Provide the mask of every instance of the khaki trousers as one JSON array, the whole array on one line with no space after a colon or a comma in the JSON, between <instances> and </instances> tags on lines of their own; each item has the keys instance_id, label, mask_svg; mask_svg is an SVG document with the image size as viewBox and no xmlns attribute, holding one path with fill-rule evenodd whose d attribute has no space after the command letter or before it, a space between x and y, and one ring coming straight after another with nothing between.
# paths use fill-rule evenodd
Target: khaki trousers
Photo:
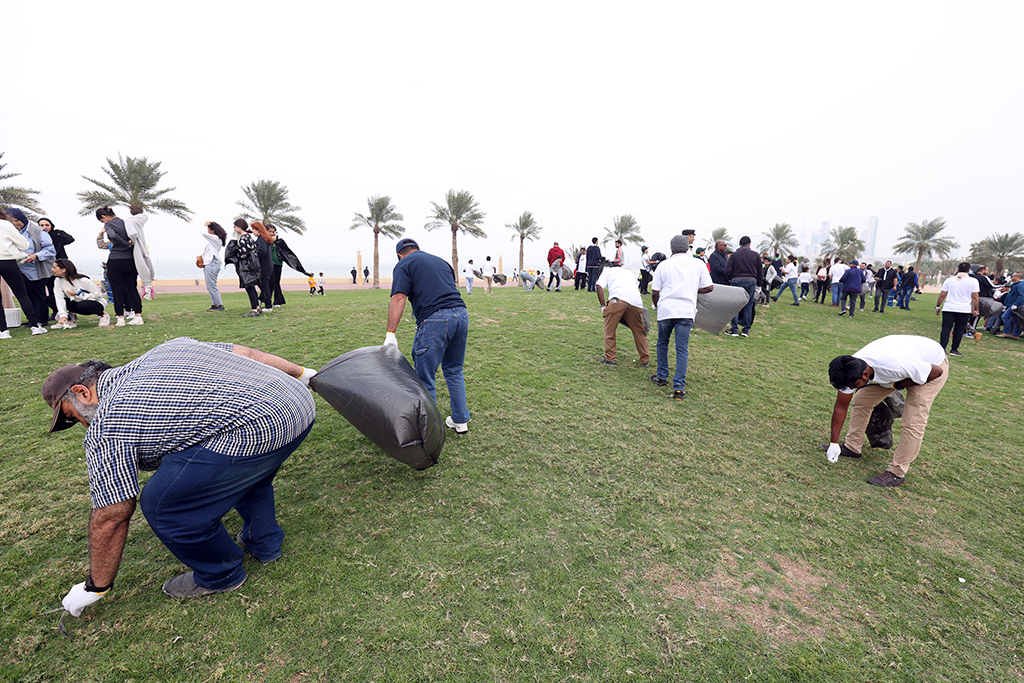
<instances>
[{"instance_id":1,"label":"khaki trousers","mask_svg":"<svg viewBox=\"0 0 1024 683\"><path fill-rule=\"evenodd\" d=\"M487 294L491 294L492 281L492 277L488 276L484 276L485 286L485 290Z\"/></svg>"},{"instance_id":2,"label":"khaki trousers","mask_svg":"<svg viewBox=\"0 0 1024 683\"><path fill-rule=\"evenodd\" d=\"M946 382L948 375L948 361L944 360L940 367L944 370L938 378L923 385L910 387L906 391L906 401L901 421L901 432L900 439L892 460L888 467L888 471L899 477L905 477L910 465L916 458L920 450L932 403ZM892 388L879 385L868 385L856 391L851 404L851 418L845 441L846 446L855 452L860 453L863 447L866 429L874 407L892 393Z\"/></svg>"},{"instance_id":3,"label":"khaki trousers","mask_svg":"<svg viewBox=\"0 0 1024 683\"><path fill-rule=\"evenodd\" d=\"M650 359L647 335L644 330L642 314L641 309L618 299L611 299L604 308L605 354L605 361L616 361L616 335L619 322L623 320L632 332L641 364L649 363Z\"/></svg>"}]
</instances>

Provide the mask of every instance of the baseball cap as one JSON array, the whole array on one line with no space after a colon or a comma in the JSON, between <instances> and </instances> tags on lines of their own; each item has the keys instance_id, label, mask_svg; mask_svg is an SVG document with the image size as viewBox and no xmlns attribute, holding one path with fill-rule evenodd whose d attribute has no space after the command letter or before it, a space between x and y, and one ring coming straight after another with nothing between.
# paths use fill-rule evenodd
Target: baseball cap
<instances>
[{"instance_id":1,"label":"baseball cap","mask_svg":"<svg viewBox=\"0 0 1024 683\"><path fill-rule=\"evenodd\" d=\"M403 238L397 243L396 248L396 254L399 253L406 248L411 246L419 249L418 243L414 240L410 238Z\"/></svg>"},{"instance_id":2,"label":"baseball cap","mask_svg":"<svg viewBox=\"0 0 1024 683\"><path fill-rule=\"evenodd\" d=\"M79 422L64 415L61 411L61 399L71 387L78 383L85 370L85 366L79 363L62 366L50 374L43 384L42 389L42 397L53 410L53 417L49 431L54 432L70 428Z\"/></svg>"}]
</instances>

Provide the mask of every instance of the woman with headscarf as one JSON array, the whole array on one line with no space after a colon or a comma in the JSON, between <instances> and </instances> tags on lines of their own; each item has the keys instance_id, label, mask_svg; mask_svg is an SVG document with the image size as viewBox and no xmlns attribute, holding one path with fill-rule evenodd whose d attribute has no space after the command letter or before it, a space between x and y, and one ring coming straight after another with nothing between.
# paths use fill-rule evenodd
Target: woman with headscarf
<instances>
[{"instance_id":1,"label":"woman with headscarf","mask_svg":"<svg viewBox=\"0 0 1024 683\"><path fill-rule=\"evenodd\" d=\"M51 329L72 329L77 327L77 315L95 315L100 317L98 326L108 326L110 322L109 315L105 313L106 297L87 275L79 273L74 263L68 259L57 258L52 268L55 278L57 314L57 322Z\"/></svg>"},{"instance_id":2,"label":"woman with headscarf","mask_svg":"<svg viewBox=\"0 0 1024 683\"><path fill-rule=\"evenodd\" d=\"M25 257L25 250L29 248L29 240L17 230L4 211L0 208L0 277L10 288L32 326L32 335L46 333L46 328L39 324L35 314L35 310L29 297L24 282L24 277L19 267L18 261ZM7 327L6 313L0 317L0 339L11 339L11 334Z\"/></svg>"},{"instance_id":3,"label":"woman with headscarf","mask_svg":"<svg viewBox=\"0 0 1024 683\"><path fill-rule=\"evenodd\" d=\"M211 297L211 306L206 312L225 311L218 285L218 278L221 267L221 252L227 241L226 231L216 222L209 221L205 223L206 231L204 235L206 242L205 248L201 257L203 265L205 281L208 292Z\"/></svg>"},{"instance_id":4,"label":"woman with headscarf","mask_svg":"<svg viewBox=\"0 0 1024 683\"><path fill-rule=\"evenodd\" d=\"M143 325L142 313L142 303L137 288L138 273L134 258L133 244L127 233L127 229L124 222L116 216L110 207L101 207L95 211L98 220L104 224L105 236L111 245L107 263L107 273L114 301L114 307L117 320L115 326L120 327L128 325ZM135 316L129 321L125 321L125 307L135 312Z\"/></svg>"},{"instance_id":5,"label":"woman with headscarf","mask_svg":"<svg viewBox=\"0 0 1024 683\"><path fill-rule=\"evenodd\" d=\"M260 303L256 290L261 278L260 262L255 239L251 234L247 222L240 218L235 220L233 224L236 238L227 243L224 260L225 264L234 264L239 278L239 287L246 290L252 310L241 317L255 317L262 314Z\"/></svg>"},{"instance_id":6,"label":"woman with headscarf","mask_svg":"<svg viewBox=\"0 0 1024 683\"><path fill-rule=\"evenodd\" d=\"M46 280L49 276L56 252L49 234L42 230L38 224L29 220L20 209L11 208L6 211L9 220L30 243L26 250L27 256L19 262L19 267L24 277L25 288L32 305L37 323L35 329L46 331L45 324L49 316L46 301Z\"/></svg>"},{"instance_id":7,"label":"woman with headscarf","mask_svg":"<svg viewBox=\"0 0 1024 683\"><path fill-rule=\"evenodd\" d=\"M39 227L44 231L48 233L54 246L57 258L68 258L65 248L65 246L74 242L74 237L68 233L62 230L56 229L52 221L48 217L43 217L38 220ZM56 300L54 294L54 276L49 276L46 280L46 301L49 308L53 313L49 316L52 320L57 313L56 304Z\"/></svg>"}]
</instances>

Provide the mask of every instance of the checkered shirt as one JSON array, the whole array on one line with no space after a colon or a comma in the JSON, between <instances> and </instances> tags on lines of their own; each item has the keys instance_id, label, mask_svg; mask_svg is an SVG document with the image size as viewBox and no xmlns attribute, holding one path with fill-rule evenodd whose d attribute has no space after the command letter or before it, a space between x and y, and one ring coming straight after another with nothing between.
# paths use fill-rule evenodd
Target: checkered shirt
<instances>
[{"instance_id":1,"label":"checkered shirt","mask_svg":"<svg viewBox=\"0 0 1024 683\"><path fill-rule=\"evenodd\" d=\"M232 353L232 343L206 343L182 337L160 345L126 365L103 372L97 380L98 410L84 441L93 507L105 507L134 497L139 494L138 470L157 470L164 455L199 445L218 453L242 458L278 449L298 437L315 419L315 403L308 388L297 380L272 367Z\"/></svg>"}]
</instances>

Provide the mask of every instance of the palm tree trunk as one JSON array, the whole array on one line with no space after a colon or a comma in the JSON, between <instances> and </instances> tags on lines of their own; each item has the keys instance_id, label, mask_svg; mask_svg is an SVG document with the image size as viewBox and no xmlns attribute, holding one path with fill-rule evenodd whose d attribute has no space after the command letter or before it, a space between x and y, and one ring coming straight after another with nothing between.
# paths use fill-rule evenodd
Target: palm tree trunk
<instances>
[{"instance_id":1,"label":"palm tree trunk","mask_svg":"<svg viewBox=\"0 0 1024 683\"><path fill-rule=\"evenodd\" d=\"M458 260L457 239L457 232L458 228L457 225L452 225L452 264L456 286L458 286L459 280Z\"/></svg>"},{"instance_id":2,"label":"palm tree trunk","mask_svg":"<svg viewBox=\"0 0 1024 683\"><path fill-rule=\"evenodd\" d=\"M519 269L520 273L523 269L524 263L524 238L522 235L520 239L519 260Z\"/></svg>"},{"instance_id":3,"label":"palm tree trunk","mask_svg":"<svg viewBox=\"0 0 1024 683\"><path fill-rule=\"evenodd\" d=\"M920 278L920 265L923 255L923 251L919 251L917 260L915 266L915 273L919 273L918 277Z\"/></svg>"},{"instance_id":4,"label":"palm tree trunk","mask_svg":"<svg viewBox=\"0 0 1024 683\"><path fill-rule=\"evenodd\" d=\"M380 289L379 280L379 256L378 245L379 227L374 227L374 241L373 264L373 289Z\"/></svg>"}]
</instances>

